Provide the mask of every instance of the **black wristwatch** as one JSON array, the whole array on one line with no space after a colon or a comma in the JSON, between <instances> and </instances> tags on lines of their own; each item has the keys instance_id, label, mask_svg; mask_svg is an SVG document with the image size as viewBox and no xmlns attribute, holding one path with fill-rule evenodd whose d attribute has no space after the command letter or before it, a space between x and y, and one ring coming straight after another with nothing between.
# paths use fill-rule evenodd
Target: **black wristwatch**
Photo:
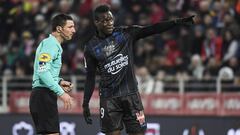
<instances>
[{"instance_id":1,"label":"black wristwatch","mask_svg":"<svg viewBox=\"0 0 240 135\"><path fill-rule=\"evenodd\" d=\"M58 84L60 85L62 83L60 82L65 80L62 78L60 78Z\"/></svg>"}]
</instances>

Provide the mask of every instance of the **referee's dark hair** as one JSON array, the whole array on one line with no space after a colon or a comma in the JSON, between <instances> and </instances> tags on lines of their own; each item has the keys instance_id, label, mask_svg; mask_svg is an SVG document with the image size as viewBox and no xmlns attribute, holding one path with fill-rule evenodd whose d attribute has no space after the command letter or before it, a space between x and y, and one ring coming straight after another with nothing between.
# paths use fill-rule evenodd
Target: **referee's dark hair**
<instances>
[{"instance_id":1,"label":"referee's dark hair","mask_svg":"<svg viewBox=\"0 0 240 135\"><path fill-rule=\"evenodd\" d=\"M94 20L98 20L99 18L99 14L108 12L109 10L110 12L110 6L106 4L102 4L104 5L100 5L97 7L96 8L93 13L93 16Z\"/></svg>"},{"instance_id":2,"label":"referee's dark hair","mask_svg":"<svg viewBox=\"0 0 240 135\"><path fill-rule=\"evenodd\" d=\"M52 23L52 29L53 33L55 30L56 32L57 26L59 26L63 27L66 23L67 20L72 20L74 19L70 16L65 14L59 14L55 16L54 16L51 23Z\"/></svg>"}]
</instances>

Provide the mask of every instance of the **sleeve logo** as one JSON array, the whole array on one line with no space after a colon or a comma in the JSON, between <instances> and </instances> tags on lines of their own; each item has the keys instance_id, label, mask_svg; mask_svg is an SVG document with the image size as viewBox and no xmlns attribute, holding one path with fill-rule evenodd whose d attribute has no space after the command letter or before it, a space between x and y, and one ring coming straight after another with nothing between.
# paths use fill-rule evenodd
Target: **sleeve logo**
<instances>
[{"instance_id":1,"label":"sleeve logo","mask_svg":"<svg viewBox=\"0 0 240 135\"><path fill-rule=\"evenodd\" d=\"M51 60L51 56L50 55L46 53L42 53L39 57L39 61L42 62L49 62Z\"/></svg>"}]
</instances>

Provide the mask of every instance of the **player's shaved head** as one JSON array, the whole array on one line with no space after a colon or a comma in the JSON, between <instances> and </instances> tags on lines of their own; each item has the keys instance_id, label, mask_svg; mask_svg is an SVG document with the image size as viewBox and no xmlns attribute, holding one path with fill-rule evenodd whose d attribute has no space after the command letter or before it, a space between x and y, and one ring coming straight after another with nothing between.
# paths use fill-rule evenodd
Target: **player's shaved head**
<instances>
[{"instance_id":1,"label":"player's shaved head","mask_svg":"<svg viewBox=\"0 0 240 135\"><path fill-rule=\"evenodd\" d=\"M95 9L93 14L94 20L99 20L99 14L105 13L109 11L110 11L110 6L106 4L102 5L99 6L95 8L97 9Z\"/></svg>"}]
</instances>

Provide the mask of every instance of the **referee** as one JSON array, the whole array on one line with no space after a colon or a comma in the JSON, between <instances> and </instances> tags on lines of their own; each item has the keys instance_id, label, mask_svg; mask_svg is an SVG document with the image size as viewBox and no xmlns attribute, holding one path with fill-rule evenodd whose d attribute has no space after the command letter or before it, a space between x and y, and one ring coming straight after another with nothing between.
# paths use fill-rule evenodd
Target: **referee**
<instances>
[{"instance_id":1,"label":"referee","mask_svg":"<svg viewBox=\"0 0 240 135\"><path fill-rule=\"evenodd\" d=\"M59 129L59 120L57 102L58 96L62 100L66 109L70 109L72 104L73 99L69 96L68 92L72 89L73 85L69 82L59 78L59 75L62 63L62 54L63 50L61 46L61 43L67 40L70 40L75 32L74 21L70 16L64 14L60 14L55 16L52 20L52 32L48 37L41 41L36 51L34 65L34 69L32 86L33 90L32 90L29 103L30 105L30 111L36 130L36 134L51 135L59 135L60 130Z\"/></svg>"}]
</instances>

